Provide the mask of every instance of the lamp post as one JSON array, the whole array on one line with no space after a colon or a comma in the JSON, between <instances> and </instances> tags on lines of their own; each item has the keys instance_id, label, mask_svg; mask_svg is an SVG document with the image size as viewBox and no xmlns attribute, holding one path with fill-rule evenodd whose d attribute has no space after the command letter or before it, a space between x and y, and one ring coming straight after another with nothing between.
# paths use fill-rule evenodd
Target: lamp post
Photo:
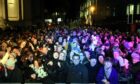
<instances>
[{"instance_id":1,"label":"lamp post","mask_svg":"<svg viewBox=\"0 0 140 84\"><path fill-rule=\"evenodd\" d=\"M92 14L95 10L95 7L94 6L90 6L89 10Z\"/></svg>"},{"instance_id":2,"label":"lamp post","mask_svg":"<svg viewBox=\"0 0 140 84\"><path fill-rule=\"evenodd\" d=\"M93 18L94 20L93 15L95 10L95 6L90 6L89 9L89 11L91 15L91 22L92 24L90 25L93 25Z\"/></svg>"}]
</instances>

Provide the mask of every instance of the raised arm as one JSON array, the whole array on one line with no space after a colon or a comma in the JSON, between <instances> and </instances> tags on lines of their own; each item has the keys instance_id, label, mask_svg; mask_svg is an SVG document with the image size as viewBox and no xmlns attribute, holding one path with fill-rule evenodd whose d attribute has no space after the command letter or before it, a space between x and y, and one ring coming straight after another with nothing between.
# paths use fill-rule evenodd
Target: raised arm
<instances>
[{"instance_id":1,"label":"raised arm","mask_svg":"<svg viewBox=\"0 0 140 84\"><path fill-rule=\"evenodd\" d=\"M0 63L5 64L10 55L11 48L10 47L8 48L6 53L0 61Z\"/></svg>"}]
</instances>

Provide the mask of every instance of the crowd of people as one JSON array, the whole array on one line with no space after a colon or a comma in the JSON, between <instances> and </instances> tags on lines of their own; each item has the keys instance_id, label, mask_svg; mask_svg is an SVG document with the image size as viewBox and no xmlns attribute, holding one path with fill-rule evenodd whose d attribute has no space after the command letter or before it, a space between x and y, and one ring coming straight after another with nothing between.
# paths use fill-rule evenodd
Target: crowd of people
<instances>
[{"instance_id":1,"label":"crowd of people","mask_svg":"<svg viewBox=\"0 0 140 84\"><path fill-rule=\"evenodd\" d=\"M90 28L84 27L85 28L80 27L73 29L62 27L59 28L57 26L56 28L48 30L47 28L35 29L30 30L32 31L21 31L23 32L11 31L1 33L0 38L0 82L14 82L31 83L38 82L50 84L57 83L89 83L106 84L110 84L129 83L140 84L140 38L138 33L133 34L122 32L117 32L110 30L106 28L94 27Z\"/></svg>"}]
</instances>

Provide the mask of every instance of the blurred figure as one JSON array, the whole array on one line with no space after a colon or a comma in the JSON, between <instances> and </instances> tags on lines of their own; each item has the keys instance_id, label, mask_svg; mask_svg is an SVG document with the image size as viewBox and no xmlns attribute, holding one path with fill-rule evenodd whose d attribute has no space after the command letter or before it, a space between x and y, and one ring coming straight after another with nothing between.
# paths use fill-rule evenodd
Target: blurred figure
<instances>
[{"instance_id":1,"label":"blurred figure","mask_svg":"<svg viewBox=\"0 0 140 84\"><path fill-rule=\"evenodd\" d=\"M87 69L84 65L80 64L80 56L76 55L75 54L72 58L73 62L73 64L69 66L68 71L67 82L70 83L87 83L88 81L88 73Z\"/></svg>"},{"instance_id":2,"label":"blurred figure","mask_svg":"<svg viewBox=\"0 0 140 84\"><path fill-rule=\"evenodd\" d=\"M116 69L112 67L112 65L111 58L107 57L104 62L104 67L101 67L98 73L96 80L97 80L97 84L118 84L118 74L116 70L114 70Z\"/></svg>"},{"instance_id":3,"label":"blurred figure","mask_svg":"<svg viewBox=\"0 0 140 84\"><path fill-rule=\"evenodd\" d=\"M36 82L41 82L39 81L44 82L45 80L45 79L48 75L49 74L45 71L44 66L41 61L41 58L37 58L35 59L33 64L29 65L29 67L31 67L34 72L34 73L30 75L32 79Z\"/></svg>"},{"instance_id":4,"label":"blurred figure","mask_svg":"<svg viewBox=\"0 0 140 84\"><path fill-rule=\"evenodd\" d=\"M2 58L2 57L6 52L7 46L8 46L6 42L2 42L2 44L0 46L1 47L0 54L0 58Z\"/></svg>"},{"instance_id":5,"label":"blurred figure","mask_svg":"<svg viewBox=\"0 0 140 84\"><path fill-rule=\"evenodd\" d=\"M88 82L91 83L96 83L96 77L99 70L98 62L96 58L92 57L90 57L89 63L86 64L86 66L88 70L88 78L89 78Z\"/></svg>"},{"instance_id":6,"label":"blurred figure","mask_svg":"<svg viewBox=\"0 0 140 84\"><path fill-rule=\"evenodd\" d=\"M133 62L132 71L133 75L133 79L134 81L133 80L134 84L140 84L140 55L137 53L135 52L134 51L131 55Z\"/></svg>"}]
</instances>

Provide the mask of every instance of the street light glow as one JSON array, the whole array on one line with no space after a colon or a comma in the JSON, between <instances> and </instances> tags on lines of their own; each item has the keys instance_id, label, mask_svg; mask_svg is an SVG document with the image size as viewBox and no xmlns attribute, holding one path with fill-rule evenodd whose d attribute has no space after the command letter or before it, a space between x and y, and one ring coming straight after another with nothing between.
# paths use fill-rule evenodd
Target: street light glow
<instances>
[{"instance_id":1,"label":"street light glow","mask_svg":"<svg viewBox=\"0 0 140 84\"><path fill-rule=\"evenodd\" d=\"M91 6L89 10L89 11L93 13L95 11L95 7L93 6Z\"/></svg>"}]
</instances>

